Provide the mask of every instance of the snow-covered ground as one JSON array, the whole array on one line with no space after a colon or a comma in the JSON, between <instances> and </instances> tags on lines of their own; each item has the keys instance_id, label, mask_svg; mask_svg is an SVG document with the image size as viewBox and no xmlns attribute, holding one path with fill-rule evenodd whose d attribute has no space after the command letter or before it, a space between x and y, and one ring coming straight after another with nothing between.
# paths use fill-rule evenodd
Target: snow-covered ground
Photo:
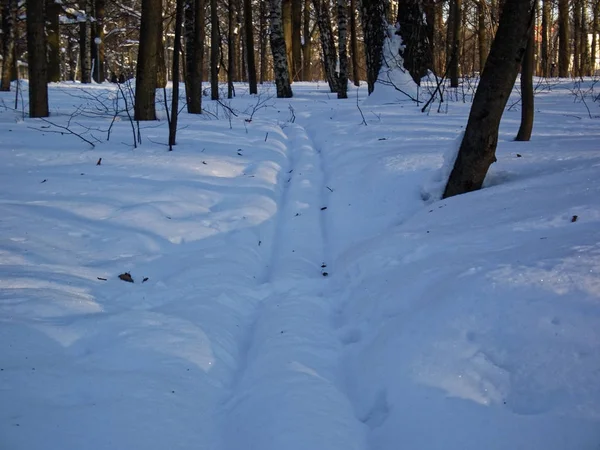
<instances>
[{"instance_id":1,"label":"snow-covered ground","mask_svg":"<svg viewBox=\"0 0 600 450\"><path fill-rule=\"evenodd\" d=\"M584 103L574 100L571 81L540 86L532 142L513 142L521 116L517 106L504 114L497 157L482 191L440 201L444 157L456 147L470 107L461 97L423 115L413 104L364 104L365 89L353 90L349 100L336 100L323 83L294 83L294 99L277 100L267 85L259 98L249 96L240 84L237 98L219 105L206 99L204 116L181 115L177 146L168 153L166 120L141 124L142 145L133 149L132 127L124 113L114 123L107 143L115 85L50 85L51 123L64 126L78 107L69 128L97 145L93 147L48 122L21 118L20 113L0 107L0 448L10 450L196 449L217 450L364 450L598 449L600 442L600 118L590 118ZM600 115L599 104L587 100L592 116ZM15 93L0 93L0 100L9 106ZM128 271L134 284L117 278Z\"/></svg>"}]
</instances>

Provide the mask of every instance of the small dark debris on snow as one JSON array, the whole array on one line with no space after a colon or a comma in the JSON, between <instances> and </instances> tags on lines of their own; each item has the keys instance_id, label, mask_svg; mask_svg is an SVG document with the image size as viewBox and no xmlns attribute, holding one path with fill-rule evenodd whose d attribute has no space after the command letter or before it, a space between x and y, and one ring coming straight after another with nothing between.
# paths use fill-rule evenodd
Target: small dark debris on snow
<instances>
[{"instance_id":1,"label":"small dark debris on snow","mask_svg":"<svg viewBox=\"0 0 600 450\"><path fill-rule=\"evenodd\" d=\"M168 219L170 220L173 218L169 216L164 216Z\"/></svg>"},{"instance_id":2,"label":"small dark debris on snow","mask_svg":"<svg viewBox=\"0 0 600 450\"><path fill-rule=\"evenodd\" d=\"M429 231L426 232L427 234L431 232Z\"/></svg>"},{"instance_id":3,"label":"small dark debris on snow","mask_svg":"<svg viewBox=\"0 0 600 450\"><path fill-rule=\"evenodd\" d=\"M258 242L258 246L261 246L262 241L260 239Z\"/></svg>"},{"instance_id":4,"label":"small dark debris on snow","mask_svg":"<svg viewBox=\"0 0 600 450\"><path fill-rule=\"evenodd\" d=\"M264 142L265 141L266 142L268 138L269 133L267 132L265 136Z\"/></svg>"},{"instance_id":5,"label":"small dark debris on snow","mask_svg":"<svg viewBox=\"0 0 600 450\"><path fill-rule=\"evenodd\" d=\"M382 141L387 140L387 138L380 138L377 140Z\"/></svg>"},{"instance_id":6,"label":"small dark debris on snow","mask_svg":"<svg viewBox=\"0 0 600 450\"><path fill-rule=\"evenodd\" d=\"M288 171L288 174L291 174L293 171L293 169L292 169Z\"/></svg>"},{"instance_id":7,"label":"small dark debris on snow","mask_svg":"<svg viewBox=\"0 0 600 450\"><path fill-rule=\"evenodd\" d=\"M46 180L48 179L45 179L40 183L42 184L48 181Z\"/></svg>"},{"instance_id":8,"label":"small dark debris on snow","mask_svg":"<svg viewBox=\"0 0 600 450\"><path fill-rule=\"evenodd\" d=\"M331 192L334 192L333 189L332 189L328 186L325 187Z\"/></svg>"},{"instance_id":9,"label":"small dark debris on snow","mask_svg":"<svg viewBox=\"0 0 600 450\"><path fill-rule=\"evenodd\" d=\"M84 173L80 173L81 176L82 174L82 176L86 174Z\"/></svg>"},{"instance_id":10,"label":"small dark debris on snow","mask_svg":"<svg viewBox=\"0 0 600 450\"><path fill-rule=\"evenodd\" d=\"M518 158L522 157L522 155L517 153L516 156Z\"/></svg>"},{"instance_id":11,"label":"small dark debris on snow","mask_svg":"<svg viewBox=\"0 0 600 450\"><path fill-rule=\"evenodd\" d=\"M202 161L202 164L206 165L208 164L204 161Z\"/></svg>"},{"instance_id":12,"label":"small dark debris on snow","mask_svg":"<svg viewBox=\"0 0 600 450\"><path fill-rule=\"evenodd\" d=\"M107 281L107 278L99 277L97 277L98 280L103 281Z\"/></svg>"},{"instance_id":13,"label":"small dark debris on snow","mask_svg":"<svg viewBox=\"0 0 600 450\"><path fill-rule=\"evenodd\" d=\"M149 278L148 277L144 277L142 281L142 283L143 283L149 280Z\"/></svg>"},{"instance_id":14,"label":"small dark debris on snow","mask_svg":"<svg viewBox=\"0 0 600 450\"><path fill-rule=\"evenodd\" d=\"M173 394L176 392L173 390L170 392Z\"/></svg>"},{"instance_id":15,"label":"small dark debris on snow","mask_svg":"<svg viewBox=\"0 0 600 450\"><path fill-rule=\"evenodd\" d=\"M296 213L295 216L296 217L300 216L301 214L300 213Z\"/></svg>"},{"instance_id":16,"label":"small dark debris on snow","mask_svg":"<svg viewBox=\"0 0 600 450\"><path fill-rule=\"evenodd\" d=\"M134 281L129 272L125 272L127 273L120 274L118 277L120 280L128 282L133 283Z\"/></svg>"},{"instance_id":17,"label":"small dark debris on snow","mask_svg":"<svg viewBox=\"0 0 600 450\"><path fill-rule=\"evenodd\" d=\"M578 216L577 215L573 215L571 219L572 224L573 223L577 221L578 220Z\"/></svg>"},{"instance_id":18,"label":"small dark debris on snow","mask_svg":"<svg viewBox=\"0 0 600 450\"><path fill-rule=\"evenodd\" d=\"M327 209L328 208L325 206L320 208L322 212L323 211Z\"/></svg>"},{"instance_id":19,"label":"small dark debris on snow","mask_svg":"<svg viewBox=\"0 0 600 450\"><path fill-rule=\"evenodd\" d=\"M540 240L544 240L548 238L546 237L540 237Z\"/></svg>"},{"instance_id":20,"label":"small dark debris on snow","mask_svg":"<svg viewBox=\"0 0 600 450\"><path fill-rule=\"evenodd\" d=\"M324 271L323 273L322 271L322 276L325 277L327 277L329 275L328 272Z\"/></svg>"},{"instance_id":21,"label":"small dark debris on snow","mask_svg":"<svg viewBox=\"0 0 600 450\"><path fill-rule=\"evenodd\" d=\"M326 263L322 263L321 268L326 268L327 267Z\"/></svg>"},{"instance_id":22,"label":"small dark debris on snow","mask_svg":"<svg viewBox=\"0 0 600 450\"><path fill-rule=\"evenodd\" d=\"M290 178L287 180L288 184L291 180L291 178Z\"/></svg>"},{"instance_id":23,"label":"small dark debris on snow","mask_svg":"<svg viewBox=\"0 0 600 450\"><path fill-rule=\"evenodd\" d=\"M102 158L99 158L96 164L98 166L100 166L102 161Z\"/></svg>"}]
</instances>

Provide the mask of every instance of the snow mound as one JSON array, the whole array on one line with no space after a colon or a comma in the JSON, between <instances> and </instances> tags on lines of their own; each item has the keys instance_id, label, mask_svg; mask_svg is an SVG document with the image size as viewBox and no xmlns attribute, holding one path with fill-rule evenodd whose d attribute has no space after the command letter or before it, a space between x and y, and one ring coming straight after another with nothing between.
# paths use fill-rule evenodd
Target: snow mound
<instances>
[{"instance_id":1,"label":"snow mound","mask_svg":"<svg viewBox=\"0 0 600 450\"><path fill-rule=\"evenodd\" d=\"M363 103L368 106L410 101L415 101L419 94L417 85L412 78L409 72L404 67L404 61L400 53L404 46L401 36L397 33L397 27L393 26L388 26L387 35L384 41L383 47L382 66L379 73L378 79L375 84L374 90L371 94Z\"/></svg>"}]
</instances>

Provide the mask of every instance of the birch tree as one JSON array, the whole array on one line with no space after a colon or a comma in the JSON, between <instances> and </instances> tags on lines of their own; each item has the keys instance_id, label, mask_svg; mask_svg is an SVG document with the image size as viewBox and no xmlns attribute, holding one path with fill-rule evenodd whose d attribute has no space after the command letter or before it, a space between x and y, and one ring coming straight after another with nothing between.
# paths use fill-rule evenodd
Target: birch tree
<instances>
[{"instance_id":1,"label":"birch tree","mask_svg":"<svg viewBox=\"0 0 600 450\"><path fill-rule=\"evenodd\" d=\"M285 41L283 33L282 12L282 0L269 0L270 4L270 42L273 59L273 63L275 75L275 79L277 94L277 98L291 98L293 95L290 81L288 64Z\"/></svg>"}]
</instances>

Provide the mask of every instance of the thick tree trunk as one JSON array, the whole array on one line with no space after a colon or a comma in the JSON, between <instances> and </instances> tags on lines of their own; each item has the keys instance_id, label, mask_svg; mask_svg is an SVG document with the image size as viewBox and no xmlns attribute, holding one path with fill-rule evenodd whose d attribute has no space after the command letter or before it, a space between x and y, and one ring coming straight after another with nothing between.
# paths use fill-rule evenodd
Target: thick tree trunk
<instances>
[{"instance_id":1,"label":"thick tree trunk","mask_svg":"<svg viewBox=\"0 0 600 450\"><path fill-rule=\"evenodd\" d=\"M400 26L399 33L405 46L404 50L399 51L404 61L404 67L410 74L413 80L418 86L423 77L433 68L431 48L429 43L428 34L428 29L424 19L424 12L421 5L421 0L402 0L398 2L398 13L397 22Z\"/></svg>"},{"instance_id":2,"label":"thick tree trunk","mask_svg":"<svg viewBox=\"0 0 600 450\"><path fill-rule=\"evenodd\" d=\"M590 60L591 70L591 74L595 76L596 68L596 57L598 45L597 37L599 30L600 0L596 0L593 6L593 12L592 33L591 56Z\"/></svg>"},{"instance_id":3,"label":"thick tree trunk","mask_svg":"<svg viewBox=\"0 0 600 450\"><path fill-rule=\"evenodd\" d=\"M17 11L17 0L2 0L2 20L3 40L2 54L3 58L2 71L0 85L0 91L10 91L10 85L16 61L15 60L15 31Z\"/></svg>"},{"instance_id":4,"label":"thick tree trunk","mask_svg":"<svg viewBox=\"0 0 600 450\"><path fill-rule=\"evenodd\" d=\"M570 48L569 43L569 0L558 0L558 26L559 48L559 56L558 67L559 77L564 78L569 77Z\"/></svg>"},{"instance_id":5,"label":"thick tree trunk","mask_svg":"<svg viewBox=\"0 0 600 450\"><path fill-rule=\"evenodd\" d=\"M452 87L456 88L459 84L459 72L460 50L460 44L461 22L462 17L461 12L461 0L450 0L451 16L450 14L451 20L448 26L452 30L451 32L452 38L450 46L450 60L449 62L450 66L449 73Z\"/></svg>"},{"instance_id":6,"label":"thick tree trunk","mask_svg":"<svg viewBox=\"0 0 600 450\"><path fill-rule=\"evenodd\" d=\"M587 76L591 75L590 68L590 56L588 42L588 24L587 5L587 1L581 1L581 25L580 44L581 60L580 64L581 76Z\"/></svg>"},{"instance_id":7,"label":"thick tree trunk","mask_svg":"<svg viewBox=\"0 0 600 450\"><path fill-rule=\"evenodd\" d=\"M195 0L184 0L184 33L183 31L184 41L185 57L184 66L186 98L187 108L188 113L200 113L197 109L198 103L197 99L192 95L192 86L196 81L194 78L194 69L195 57L196 57L194 45L195 27Z\"/></svg>"},{"instance_id":8,"label":"thick tree trunk","mask_svg":"<svg viewBox=\"0 0 600 450\"><path fill-rule=\"evenodd\" d=\"M161 0L142 0L142 16L141 21L136 76L135 105L135 120L143 121L156 119L155 108L155 94L157 83L157 68L158 70L157 51L158 42L157 35L159 32L162 13Z\"/></svg>"},{"instance_id":9,"label":"thick tree trunk","mask_svg":"<svg viewBox=\"0 0 600 450\"><path fill-rule=\"evenodd\" d=\"M105 0L95 0L94 7L94 15L95 21L92 25L92 51L94 64L93 65L94 68L92 76L96 82L101 83L105 81L105 56L104 33Z\"/></svg>"},{"instance_id":10,"label":"thick tree trunk","mask_svg":"<svg viewBox=\"0 0 600 450\"><path fill-rule=\"evenodd\" d=\"M434 21L434 38L433 42L434 50L434 64L435 70L438 75L445 74L447 62L447 54L445 45L443 17L444 13L443 8L443 3L440 1L436 1L434 5L435 12Z\"/></svg>"},{"instance_id":11,"label":"thick tree trunk","mask_svg":"<svg viewBox=\"0 0 600 450\"><path fill-rule=\"evenodd\" d=\"M573 10L573 76L576 77L581 76L581 68L580 64L581 60L580 43L581 25L580 21L581 17L581 0L575 0L573 3L574 12Z\"/></svg>"},{"instance_id":12,"label":"thick tree trunk","mask_svg":"<svg viewBox=\"0 0 600 450\"><path fill-rule=\"evenodd\" d=\"M303 21L303 34L304 42L302 48L302 74L301 79L304 81L311 81L311 69L312 47L312 40L310 24L310 10L311 0L304 0Z\"/></svg>"},{"instance_id":13,"label":"thick tree trunk","mask_svg":"<svg viewBox=\"0 0 600 450\"><path fill-rule=\"evenodd\" d=\"M338 99L347 99L348 71L347 40L347 0L337 0L338 37L339 55L339 74L337 79L338 83L338 88L337 93Z\"/></svg>"},{"instance_id":14,"label":"thick tree trunk","mask_svg":"<svg viewBox=\"0 0 600 450\"><path fill-rule=\"evenodd\" d=\"M386 2L382 0L361 0L361 18L363 30L366 54L366 63L368 90L369 94L373 92L382 64L383 44L387 32L386 11Z\"/></svg>"},{"instance_id":15,"label":"thick tree trunk","mask_svg":"<svg viewBox=\"0 0 600 450\"><path fill-rule=\"evenodd\" d=\"M292 20L292 77L294 81L298 81L301 79L302 69L302 44L301 40L302 22L302 0L291 0Z\"/></svg>"},{"instance_id":16,"label":"thick tree trunk","mask_svg":"<svg viewBox=\"0 0 600 450\"><path fill-rule=\"evenodd\" d=\"M542 76L546 77L550 76L550 56L549 35L551 23L551 19L550 18L552 5L551 0L542 0L542 5L541 46L541 60Z\"/></svg>"},{"instance_id":17,"label":"thick tree trunk","mask_svg":"<svg viewBox=\"0 0 600 450\"><path fill-rule=\"evenodd\" d=\"M85 14L85 21L80 22L79 38L80 50L80 77L82 83L91 83L92 79L91 72L91 22L92 0L81 0L83 9Z\"/></svg>"},{"instance_id":18,"label":"thick tree trunk","mask_svg":"<svg viewBox=\"0 0 600 450\"><path fill-rule=\"evenodd\" d=\"M47 82L48 77L47 72L45 21L45 0L26 0L27 14L26 22L27 32L28 69L29 75L29 116L33 118L38 117L45 117L49 116Z\"/></svg>"},{"instance_id":19,"label":"thick tree trunk","mask_svg":"<svg viewBox=\"0 0 600 450\"><path fill-rule=\"evenodd\" d=\"M219 22L217 4L217 0L210 0L211 8L211 100L219 100L219 90L218 81L220 46Z\"/></svg>"},{"instance_id":20,"label":"thick tree trunk","mask_svg":"<svg viewBox=\"0 0 600 450\"><path fill-rule=\"evenodd\" d=\"M529 31L529 35L526 49L521 66L521 123L515 141L529 141L532 133L534 118L534 90L533 83L535 38L535 29L532 25Z\"/></svg>"},{"instance_id":21,"label":"thick tree trunk","mask_svg":"<svg viewBox=\"0 0 600 450\"><path fill-rule=\"evenodd\" d=\"M59 14L61 10L61 6L54 1L56 0L46 0L47 29L48 49L48 82L59 82L61 78L60 59L60 41L59 18Z\"/></svg>"},{"instance_id":22,"label":"thick tree trunk","mask_svg":"<svg viewBox=\"0 0 600 450\"><path fill-rule=\"evenodd\" d=\"M336 72L337 54L334 39L329 9L327 0L313 0L313 4L315 9L322 48L323 58L323 66L326 79L328 82L331 92L338 92L339 87Z\"/></svg>"},{"instance_id":23,"label":"thick tree trunk","mask_svg":"<svg viewBox=\"0 0 600 450\"><path fill-rule=\"evenodd\" d=\"M498 29L490 50L474 99L465 133L452 171L444 193L444 198L480 189L490 166L496 159L495 154L498 138L498 129L502 115L513 86L527 45L529 29L533 21L534 2L529 0L506 0L503 9Z\"/></svg>"},{"instance_id":24,"label":"thick tree trunk","mask_svg":"<svg viewBox=\"0 0 600 450\"><path fill-rule=\"evenodd\" d=\"M291 98L293 95L290 83L290 79L286 51L286 46L283 32L282 13L282 0L270 0L270 42L273 59L277 97L280 98Z\"/></svg>"},{"instance_id":25,"label":"thick tree trunk","mask_svg":"<svg viewBox=\"0 0 600 450\"><path fill-rule=\"evenodd\" d=\"M181 44L181 31L183 23L184 7L184 0L177 0L176 5L175 28L175 35L173 49L172 82L173 86L172 95L171 116L169 124L169 150L172 150L172 146L176 144L176 137L178 118L179 85L179 81Z\"/></svg>"},{"instance_id":26,"label":"thick tree trunk","mask_svg":"<svg viewBox=\"0 0 600 450\"><path fill-rule=\"evenodd\" d=\"M356 0L350 0L350 8L348 12L350 21L350 45L352 68L352 80L354 85L358 87L360 84L359 66L358 59L358 45L357 32L356 9Z\"/></svg>"},{"instance_id":27,"label":"thick tree trunk","mask_svg":"<svg viewBox=\"0 0 600 450\"><path fill-rule=\"evenodd\" d=\"M244 0L244 6L245 40L247 69L249 88L249 94L257 94L257 82L255 58L253 25L252 14L252 5L251 0Z\"/></svg>"}]
</instances>

